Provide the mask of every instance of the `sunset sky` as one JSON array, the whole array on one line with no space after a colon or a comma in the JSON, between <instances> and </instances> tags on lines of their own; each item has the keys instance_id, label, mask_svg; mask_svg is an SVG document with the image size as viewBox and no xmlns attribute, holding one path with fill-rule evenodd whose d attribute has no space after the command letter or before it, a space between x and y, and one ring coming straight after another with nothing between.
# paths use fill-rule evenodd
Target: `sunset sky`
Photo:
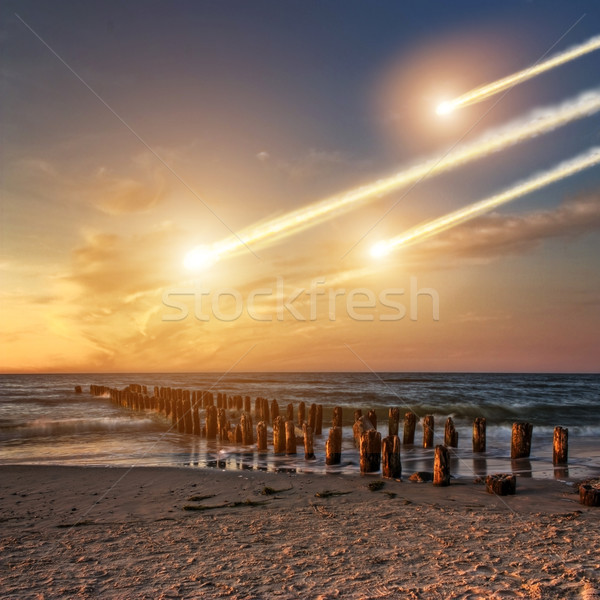
<instances>
[{"instance_id":1,"label":"sunset sky","mask_svg":"<svg viewBox=\"0 0 600 600\"><path fill-rule=\"evenodd\" d=\"M599 371L600 356L600 166L587 169L429 239L376 259L369 252L374 243L494 194L600 144L600 112L456 168L378 196L295 231L243 247L203 270L186 270L183 260L193 248L226 240L307 205L376 182L532 113L537 107L551 107L600 88L600 49L495 96L444 117L435 114L438 104L600 34L600 4L593 1L420 2L333 0L55 3L6 1L0 7L1 247L0 266L1 372L221 371ZM433 315L433 295L439 300L439 319ZM348 300L371 305L348 310ZM435 291L414 297L414 289Z\"/></svg>"}]
</instances>

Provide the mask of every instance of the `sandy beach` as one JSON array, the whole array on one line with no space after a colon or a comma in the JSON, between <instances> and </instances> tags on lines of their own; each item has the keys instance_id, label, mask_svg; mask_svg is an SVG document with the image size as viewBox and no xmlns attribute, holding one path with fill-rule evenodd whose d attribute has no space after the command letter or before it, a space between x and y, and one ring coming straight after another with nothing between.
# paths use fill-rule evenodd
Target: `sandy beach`
<instances>
[{"instance_id":1,"label":"sandy beach","mask_svg":"<svg viewBox=\"0 0 600 600\"><path fill-rule=\"evenodd\" d=\"M517 496L499 498L485 492L485 487L470 480L458 480L445 489L426 483L387 481L380 491L371 491L368 484L382 480L378 476L315 475L207 469L2 466L0 470L1 574L0 594L4 598L429 598L600 598L600 523L597 509L581 506L572 488L563 482L518 478Z\"/></svg>"}]
</instances>

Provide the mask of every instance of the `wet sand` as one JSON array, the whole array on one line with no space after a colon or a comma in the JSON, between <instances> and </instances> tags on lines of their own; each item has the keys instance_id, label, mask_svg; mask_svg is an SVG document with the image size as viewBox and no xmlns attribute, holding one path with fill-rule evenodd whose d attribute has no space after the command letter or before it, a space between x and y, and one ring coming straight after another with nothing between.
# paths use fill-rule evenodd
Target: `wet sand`
<instances>
[{"instance_id":1,"label":"wet sand","mask_svg":"<svg viewBox=\"0 0 600 600\"><path fill-rule=\"evenodd\" d=\"M558 481L518 478L517 496L499 498L486 493L484 486L467 479L454 481L449 488L437 488L429 483L387 481L380 491L371 491L367 484L381 480L379 476L287 474L256 471L222 471L214 469L0 466L0 596L4 598L417 598L429 599L465 598L600 598L600 509L581 506L571 486Z\"/></svg>"}]
</instances>

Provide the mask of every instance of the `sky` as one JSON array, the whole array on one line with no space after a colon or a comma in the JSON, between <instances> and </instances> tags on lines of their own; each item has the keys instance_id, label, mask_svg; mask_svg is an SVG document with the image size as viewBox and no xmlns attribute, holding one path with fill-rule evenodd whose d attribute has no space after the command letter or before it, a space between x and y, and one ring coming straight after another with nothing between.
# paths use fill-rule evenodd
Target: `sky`
<instances>
[{"instance_id":1,"label":"sky","mask_svg":"<svg viewBox=\"0 0 600 600\"><path fill-rule=\"evenodd\" d=\"M495 194L600 145L600 113L591 114L440 173L373 195L344 210L241 246L202 268L187 269L184 262L192 249L245 238L278 217L375 182L479 140L502 127L600 88L600 49L447 116L435 114L439 103L511 74L600 34L600 5L593 1L418 2L334 0L242 0L154 2L7 2L0 6L0 282L0 372L330 371L599 372L600 359L600 166L589 168L429 238L376 258L369 252L374 244Z\"/></svg>"}]
</instances>

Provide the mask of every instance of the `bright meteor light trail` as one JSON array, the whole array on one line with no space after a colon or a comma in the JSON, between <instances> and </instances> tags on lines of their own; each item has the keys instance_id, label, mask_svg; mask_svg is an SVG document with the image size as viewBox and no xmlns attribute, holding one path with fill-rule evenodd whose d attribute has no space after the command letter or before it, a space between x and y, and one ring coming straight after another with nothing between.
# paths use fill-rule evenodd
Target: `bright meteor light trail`
<instances>
[{"instance_id":1,"label":"bright meteor light trail","mask_svg":"<svg viewBox=\"0 0 600 600\"><path fill-rule=\"evenodd\" d=\"M560 105L535 110L525 118L491 131L478 140L455 148L447 154L422 161L391 176L315 203L243 230L236 236L230 236L209 246L200 246L190 251L185 257L184 266L191 270L199 270L210 266L226 256L244 250L248 244L272 242L296 233L352 208L367 200L380 197L399 188L416 182L430 175L439 174L541 134L546 133L575 120L594 114L600 110L600 90L592 90Z\"/></svg>"},{"instance_id":2,"label":"bright meteor light trail","mask_svg":"<svg viewBox=\"0 0 600 600\"><path fill-rule=\"evenodd\" d=\"M583 170L600 164L600 147L594 147L585 153L567 161L561 163L554 168L537 174L500 193L433 220L417 226L396 237L379 242L372 247L371 254L375 257L381 257L386 255L396 248L414 244L488 212L493 209L539 189L577 173Z\"/></svg>"},{"instance_id":3,"label":"bright meteor light trail","mask_svg":"<svg viewBox=\"0 0 600 600\"><path fill-rule=\"evenodd\" d=\"M600 48L600 36L594 36L585 43L572 47L544 61L518 72L496 81L474 89L452 100L442 102L436 109L437 114L446 115L461 107L483 101L489 97L556 67L594 51Z\"/></svg>"}]
</instances>

